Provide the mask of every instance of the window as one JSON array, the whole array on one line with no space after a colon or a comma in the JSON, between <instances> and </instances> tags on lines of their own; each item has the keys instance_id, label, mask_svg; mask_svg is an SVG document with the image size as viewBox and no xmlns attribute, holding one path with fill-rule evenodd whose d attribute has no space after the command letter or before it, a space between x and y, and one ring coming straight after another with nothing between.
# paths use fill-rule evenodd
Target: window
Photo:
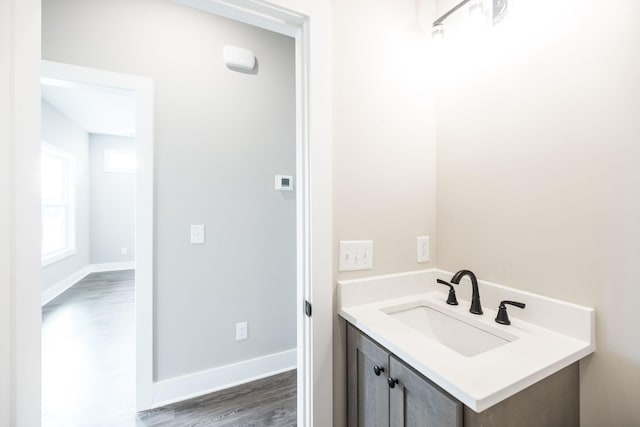
<instances>
[{"instance_id":1,"label":"window","mask_svg":"<svg viewBox=\"0 0 640 427\"><path fill-rule=\"evenodd\" d=\"M104 168L105 172L120 173L135 173L136 169L136 154L134 151L114 150L104 149Z\"/></svg>"},{"instance_id":2,"label":"window","mask_svg":"<svg viewBox=\"0 0 640 427\"><path fill-rule=\"evenodd\" d=\"M47 265L62 259L75 253L75 158L72 154L43 142L41 152L41 180L42 220L41 238L42 266Z\"/></svg>"}]
</instances>

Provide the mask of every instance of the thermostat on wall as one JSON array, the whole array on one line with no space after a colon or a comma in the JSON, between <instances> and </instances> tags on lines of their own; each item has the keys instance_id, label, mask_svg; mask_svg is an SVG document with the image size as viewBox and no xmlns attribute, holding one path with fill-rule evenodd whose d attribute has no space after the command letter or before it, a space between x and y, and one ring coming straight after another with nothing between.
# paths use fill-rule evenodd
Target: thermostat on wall
<instances>
[{"instance_id":1,"label":"thermostat on wall","mask_svg":"<svg viewBox=\"0 0 640 427\"><path fill-rule=\"evenodd\" d=\"M293 191L293 178L292 176L280 175L276 175L275 178L275 190L282 191Z\"/></svg>"}]
</instances>

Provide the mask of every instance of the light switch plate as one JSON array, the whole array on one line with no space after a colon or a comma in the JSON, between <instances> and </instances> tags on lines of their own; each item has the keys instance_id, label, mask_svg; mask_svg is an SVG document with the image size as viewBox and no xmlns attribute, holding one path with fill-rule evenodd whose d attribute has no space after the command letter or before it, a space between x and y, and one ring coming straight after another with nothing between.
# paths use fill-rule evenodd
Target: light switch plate
<instances>
[{"instance_id":1,"label":"light switch plate","mask_svg":"<svg viewBox=\"0 0 640 427\"><path fill-rule=\"evenodd\" d=\"M368 240L366 241L340 241L339 262L339 271L369 270L373 268L373 241Z\"/></svg>"},{"instance_id":2,"label":"light switch plate","mask_svg":"<svg viewBox=\"0 0 640 427\"><path fill-rule=\"evenodd\" d=\"M429 236L417 236L417 262L419 263L430 262L430 240Z\"/></svg>"},{"instance_id":3,"label":"light switch plate","mask_svg":"<svg viewBox=\"0 0 640 427\"><path fill-rule=\"evenodd\" d=\"M246 322L242 322L240 323L236 323L236 341L245 340L248 338L248 323Z\"/></svg>"},{"instance_id":4,"label":"light switch plate","mask_svg":"<svg viewBox=\"0 0 640 427\"><path fill-rule=\"evenodd\" d=\"M191 225L190 240L191 244L204 244L205 242L205 226L203 225Z\"/></svg>"}]
</instances>

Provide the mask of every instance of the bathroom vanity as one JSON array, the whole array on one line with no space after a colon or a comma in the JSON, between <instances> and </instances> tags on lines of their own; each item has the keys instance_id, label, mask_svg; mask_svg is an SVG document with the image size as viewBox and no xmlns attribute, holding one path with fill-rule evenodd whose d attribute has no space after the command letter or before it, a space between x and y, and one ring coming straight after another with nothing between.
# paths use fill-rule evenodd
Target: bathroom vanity
<instances>
[{"instance_id":1,"label":"bathroom vanity","mask_svg":"<svg viewBox=\"0 0 640 427\"><path fill-rule=\"evenodd\" d=\"M463 282L458 286L459 306L446 305L447 295L435 280L451 278L451 273L434 270L426 271L340 282L338 290L339 315L347 321L348 420L350 426L573 426L579 426L579 376L578 361L595 350L594 322L595 314L592 309L485 282L479 282L484 315L469 314L470 287ZM506 298L526 302L525 310L510 309L511 325L495 323L499 303Z\"/></svg>"}]
</instances>

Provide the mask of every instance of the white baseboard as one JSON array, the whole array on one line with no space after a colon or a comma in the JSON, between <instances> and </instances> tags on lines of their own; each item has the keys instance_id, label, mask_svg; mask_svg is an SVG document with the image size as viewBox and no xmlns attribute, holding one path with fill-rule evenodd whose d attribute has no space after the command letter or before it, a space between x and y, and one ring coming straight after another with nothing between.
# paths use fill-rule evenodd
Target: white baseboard
<instances>
[{"instance_id":1,"label":"white baseboard","mask_svg":"<svg viewBox=\"0 0 640 427\"><path fill-rule=\"evenodd\" d=\"M101 264L91 264L90 266L92 270L91 272L103 272L114 271L135 269L135 261L131 261L129 262L103 263Z\"/></svg>"},{"instance_id":2,"label":"white baseboard","mask_svg":"<svg viewBox=\"0 0 640 427\"><path fill-rule=\"evenodd\" d=\"M88 275L92 273L135 269L135 261L130 262L107 263L99 264L91 264L84 267L46 289L42 293L41 305L43 306L83 279Z\"/></svg>"},{"instance_id":3,"label":"white baseboard","mask_svg":"<svg viewBox=\"0 0 640 427\"><path fill-rule=\"evenodd\" d=\"M156 408L203 395L277 374L295 369L297 362L296 349L272 354L257 358L178 377L160 381L153 383L153 406L148 409Z\"/></svg>"},{"instance_id":4,"label":"white baseboard","mask_svg":"<svg viewBox=\"0 0 640 427\"><path fill-rule=\"evenodd\" d=\"M43 306L55 298L84 278L92 272L91 265L88 265L84 267L46 289L42 293L42 306Z\"/></svg>"}]
</instances>

